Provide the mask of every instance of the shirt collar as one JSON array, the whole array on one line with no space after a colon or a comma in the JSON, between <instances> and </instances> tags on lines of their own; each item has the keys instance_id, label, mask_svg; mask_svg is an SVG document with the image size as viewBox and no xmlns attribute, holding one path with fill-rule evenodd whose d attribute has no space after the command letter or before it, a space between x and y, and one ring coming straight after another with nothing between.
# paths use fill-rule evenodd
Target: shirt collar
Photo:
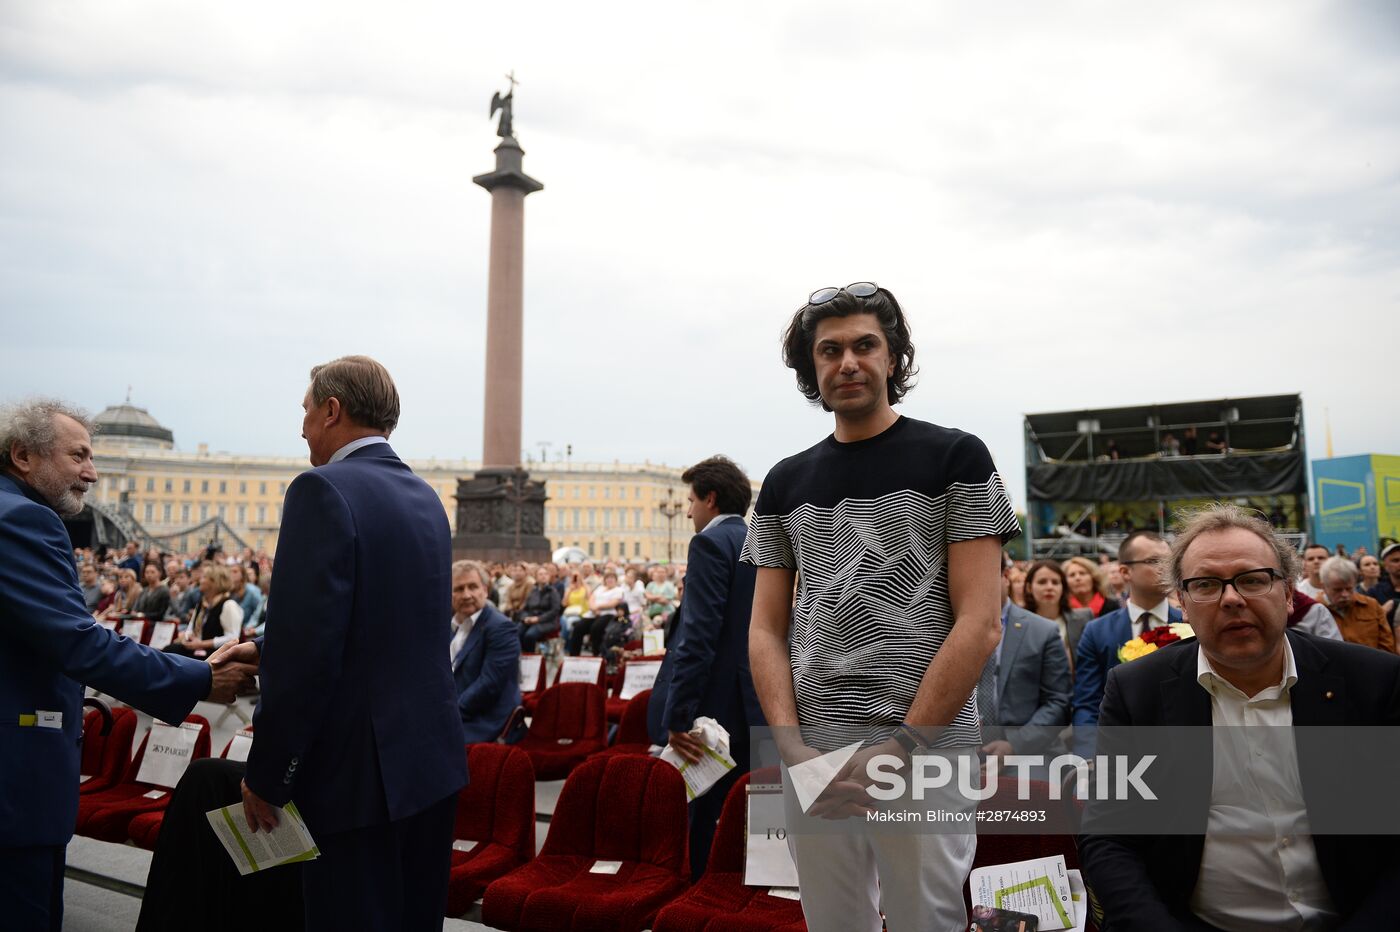
<instances>
[{"instance_id":1,"label":"shirt collar","mask_svg":"<svg viewBox=\"0 0 1400 932\"><path fill-rule=\"evenodd\" d=\"M1293 652L1286 634L1283 638L1284 662L1283 674L1279 683L1267 688L1254 697L1247 697L1236 687L1215 671L1204 650L1198 647L1197 656L1197 681L1208 692L1214 694L1217 689L1231 691L1238 696L1247 699L1256 698L1274 699L1289 691L1298 680L1297 670Z\"/></svg>"},{"instance_id":2,"label":"shirt collar","mask_svg":"<svg viewBox=\"0 0 1400 932\"><path fill-rule=\"evenodd\" d=\"M730 518L741 517L740 515L724 513L726 514L720 514L711 519L702 531L702 533L709 530L718 524Z\"/></svg>"},{"instance_id":3,"label":"shirt collar","mask_svg":"<svg viewBox=\"0 0 1400 932\"><path fill-rule=\"evenodd\" d=\"M483 609L471 615L464 621L459 621L455 613L452 619L452 623L455 629L465 626L469 628L474 626L482 613Z\"/></svg>"},{"instance_id":4,"label":"shirt collar","mask_svg":"<svg viewBox=\"0 0 1400 932\"><path fill-rule=\"evenodd\" d=\"M371 435L354 440L346 444L333 453L328 462L333 463L338 462L353 452L360 449L371 445L388 442L387 436Z\"/></svg>"},{"instance_id":5,"label":"shirt collar","mask_svg":"<svg viewBox=\"0 0 1400 932\"><path fill-rule=\"evenodd\" d=\"M1127 605L1130 620L1134 625L1138 622L1142 615L1150 613L1157 622L1164 624L1170 620L1170 609L1168 601L1164 598L1150 610L1143 608L1129 598Z\"/></svg>"}]
</instances>

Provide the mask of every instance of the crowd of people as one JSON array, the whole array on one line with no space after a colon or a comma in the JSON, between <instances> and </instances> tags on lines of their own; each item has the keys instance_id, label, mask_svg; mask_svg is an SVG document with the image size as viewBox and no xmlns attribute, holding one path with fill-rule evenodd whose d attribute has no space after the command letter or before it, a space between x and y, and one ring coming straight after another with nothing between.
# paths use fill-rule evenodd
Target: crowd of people
<instances>
[{"instance_id":1,"label":"crowd of people","mask_svg":"<svg viewBox=\"0 0 1400 932\"><path fill-rule=\"evenodd\" d=\"M139 619L177 622L178 637L166 650L188 656L203 656L228 642L261 636L264 632L273 561L266 553L256 553L249 547L231 556L215 543L195 554L178 554L150 548L143 552L139 543L130 540L122 551L102 547L73 550L85 606L97 619Z\"/></svg>"}]
</instances>

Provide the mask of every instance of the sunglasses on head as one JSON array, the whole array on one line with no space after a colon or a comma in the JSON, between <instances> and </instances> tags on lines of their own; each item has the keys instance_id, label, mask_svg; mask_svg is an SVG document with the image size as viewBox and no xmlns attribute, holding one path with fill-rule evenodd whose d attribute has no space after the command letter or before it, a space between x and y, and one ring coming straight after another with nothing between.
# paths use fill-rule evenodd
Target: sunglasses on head
<instances>
[{"instance_id":1,"label":"sunglasses on head","mask_svg":"<svg viewBox=\"0 0 1400 932\"><path fill-rule=\"evenodd\" d=\"M879 286L872 282L857 282L848 285L843 288L831 287L825 287L812 292L809 296L807 304L814 307L827 303L834 299L843 291L857 298L864 298L872 296L879 291Z\"/></svg>"}]
</instances>

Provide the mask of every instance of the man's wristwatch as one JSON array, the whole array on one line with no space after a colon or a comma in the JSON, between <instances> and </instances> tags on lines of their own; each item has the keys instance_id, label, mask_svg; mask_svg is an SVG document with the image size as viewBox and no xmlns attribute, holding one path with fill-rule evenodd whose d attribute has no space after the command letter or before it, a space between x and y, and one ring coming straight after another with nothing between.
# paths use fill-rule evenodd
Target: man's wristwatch
<instances>
[{"instance_id":1,"label":"man's wristwatch","mask_svg":"<svg viewBox=\"0 0 1400 932\"><path fill-rule=\"evenodd\" d=\"M901 724L896 729L892 736L904 751L912 757L916 752L925 746L925 740L913 728L906 724Z\"/></svg>"}]
</instances>

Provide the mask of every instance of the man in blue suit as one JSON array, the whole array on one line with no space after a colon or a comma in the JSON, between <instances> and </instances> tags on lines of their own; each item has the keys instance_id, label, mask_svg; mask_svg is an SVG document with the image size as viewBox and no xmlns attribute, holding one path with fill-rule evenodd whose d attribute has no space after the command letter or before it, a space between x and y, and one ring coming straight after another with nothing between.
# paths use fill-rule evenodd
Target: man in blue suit
<instances>
[{"instance_id":1,"label":"man in blue suit","mask_svg":"<svg viewBox=\"0 0 1400 932\"><path fill-rule=\"evenodd\" d=\"M749 728L766 724L752 682L748 657L748 634L756 569L739 561L747 529L743 519L752 498L751 482L738 466L724 456L714 456L687 469L681 479L690 486L688 515L697 530L688 550L685 598L648 707L649 725L656 743L669 743L684 759L698 761L704 752L704 742L689 733L697 717L712 717L730 733L730 752L738 765L721 781L690 804L690 865L696 879L704 872L718 817L729 788L750 766Z\"/></svg>"},{"instance_id":2,"label":"man in blue suit","mask_svg":"<svg viewBox=\"0 0 1400 932\"><path fill-rule=\"evenodd\" d=\"M487 572L478 562L462 560L452 566L453 632L449 650L465 744L492 742L501 734L514 710L520 705L519 668L521 651L518 626L487 601Z\"/></svg>"},{"instance_id":3,"label":"man in blue suit","mask_svg":"<svg viewBox=\"0 0 1400 932\"><path fill-rule=\"evenodd\" d=\"M6 408L0 415L0 584L0 744L0 915L6 928L25 930L60 929L62 921L64 853L76 820L81 749L83 684L90 684L165 721L180 722L202 698L228 703L252 671L240 663L213 670L206 663L153 651L96 625L84 602L73 559L72 543L60 517L79 514L84 493L97 478L90 443L91 425L82 413L53 400L40 400Z\"/></svg>"},{"instance_id":4,"label":"man in blue suit","mask_svg":"<svg viewBox=\"0 0 1400 932\"><path fill-rule=\"evenodd\" d=\"M1010 598L1010 571L1015 564L1004 554L1002 581L1002 638L977 685L977 699L985 744L982 749L988 756L1002 757L1013 754L1053 755L1059 749L1058 732L1069 722L1071 690L1069 658L1056 623L1017 606Z\"/></svg>"},{"instance_id":5,"label":"man in blue suit","mask_svg":"<svg viewBox=\"0 0 1400 932\"><path fill-rule=\"evenodd\" d=\"M450 532L438 495L397 457L386 441L399 417L399 395L385 367L365 356L348 356L313 368L304 404L303 432L314 468L295 478L286 494L269 606L268 636L228 652L237 659L260 650L262 689L243 788L245 815L251 827L272 828L279 806L295 801L321 851L303 870L306 927L311 930L353 928L440 929L444 913L457 792L468 780L444 619L450 618Z\"/></svg>"},{"instance_id":6,"label":"man in blue suit","mask_svg":"<svg viewBox=\"0 0 1400 932\"><path fill-rule=\"evenodd\" d=\"M1181 612L1168 603L1168 584L1161 573L1169 555L1169 547L1158 534L1148 531L1137 531L1127 536L1119 547L1118 562L1129 587L1129 595L1124 606L1089 622L1085 627L1078 643L1075 661L1072 723L1076 726L1091 726L1097 724L1108 672L1118 664L1118 650L1128 641L1150 628L1182 621ZM1075 738L1076 753L1080 753L1093 748L1092 729L1085 727L1082 735Z\"/></svg>"}]
</instances>

